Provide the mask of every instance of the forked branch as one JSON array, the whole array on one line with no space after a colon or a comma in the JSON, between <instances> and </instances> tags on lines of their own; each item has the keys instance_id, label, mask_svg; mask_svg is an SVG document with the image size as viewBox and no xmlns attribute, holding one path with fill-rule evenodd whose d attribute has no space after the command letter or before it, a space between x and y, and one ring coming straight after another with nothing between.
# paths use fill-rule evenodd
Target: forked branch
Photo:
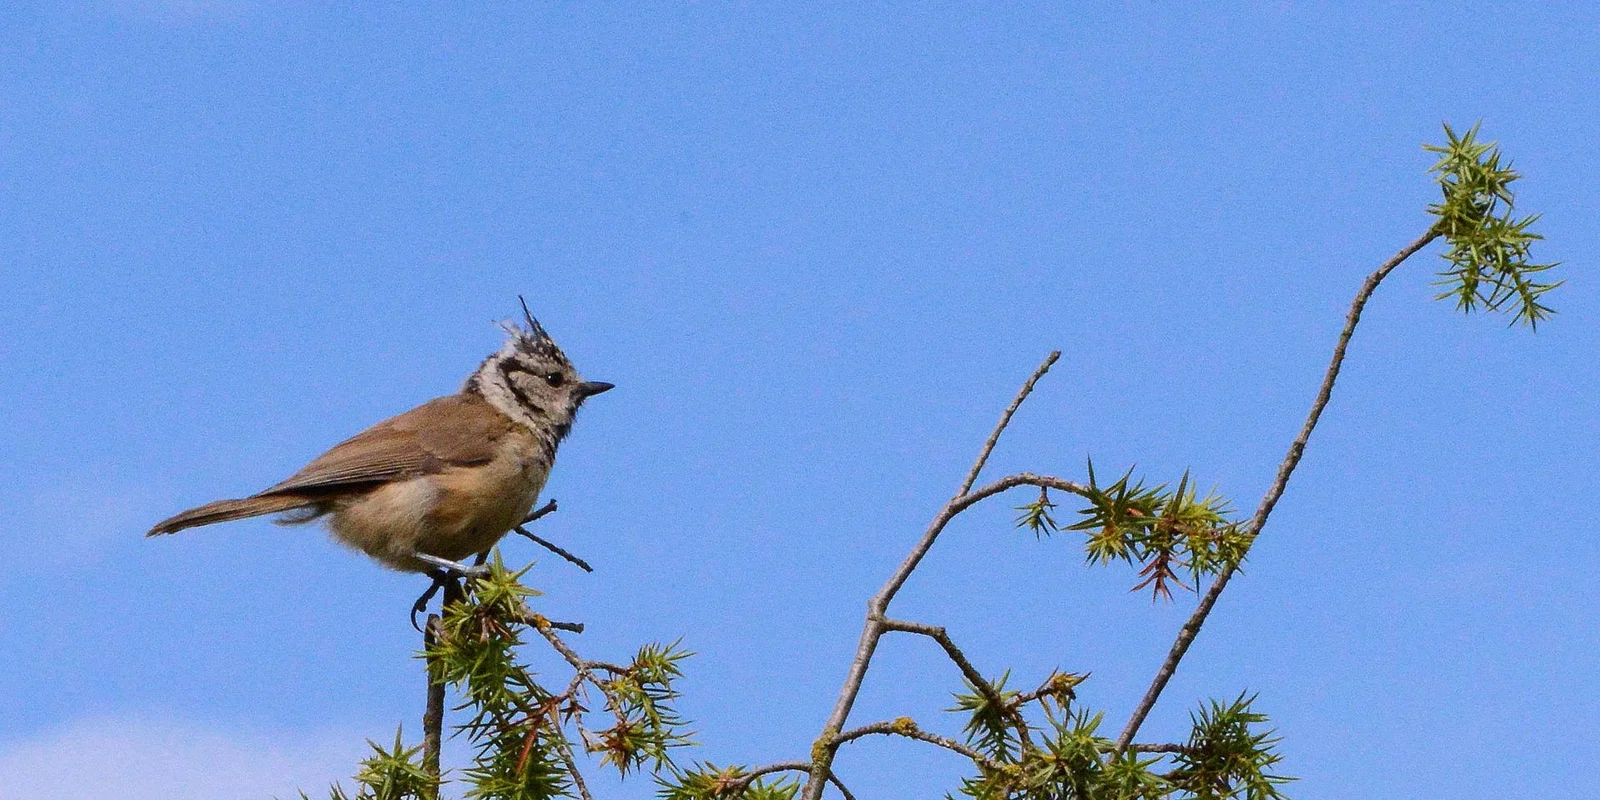
<instances>
[{"instance_id":1,"label":"forked branch","mask_svg":"<svg viewBox=\"0 0 1600 800\"><path fill-rule=\"evenodd\" d=\"M1006 487L977 492L971 490L998 441L1016 411L1032 391L1038 381L1060 357L1060 351L1053 351L1025 382L990 434L957 492L938 514L906 558L870 601L858 647L833 710L814 747L809 776L802 795L805 800L819 800L836 754L839 736L857 697L879 640L886 631L884 624L889 604L921 561L951 519L983 498L1004 491Z\"/></svg>"},{"instance_id":2,"label":"forked branch","mask_svg":"<svg viewBox=\"0 0 1600 800\"><path fill-rule=\"evenodd\" d=\"M1019 709L1001 697L989 680L976 669L949 636L944 627L886 618L880 621L884 631L904 632L925 636L932 639L940 645L950 659L958 668L969 685L995 709L1002 709L1009 719L1008 723L1016 730L1019 741L1026 747L1032 747L1028 726Z\"/></svg>"}]
</instances>

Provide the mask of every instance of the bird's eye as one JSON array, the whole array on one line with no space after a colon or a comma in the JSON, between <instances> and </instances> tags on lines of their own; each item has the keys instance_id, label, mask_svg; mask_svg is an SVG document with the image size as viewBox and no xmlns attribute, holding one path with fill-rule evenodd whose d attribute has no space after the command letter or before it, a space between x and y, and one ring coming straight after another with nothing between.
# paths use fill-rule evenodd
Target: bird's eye
<instances>
[{"instance_id":1,"label":"bird's eye","mask_svg":"<svg viewBox=\"0 0 1600 800\"><path fill-rule=\"evenodd\" d=\"M545 375L544 379L549 386L553 388L559 388L565 381L565 376L558 372L552 372Z\"/></svg>"}]
</instances>

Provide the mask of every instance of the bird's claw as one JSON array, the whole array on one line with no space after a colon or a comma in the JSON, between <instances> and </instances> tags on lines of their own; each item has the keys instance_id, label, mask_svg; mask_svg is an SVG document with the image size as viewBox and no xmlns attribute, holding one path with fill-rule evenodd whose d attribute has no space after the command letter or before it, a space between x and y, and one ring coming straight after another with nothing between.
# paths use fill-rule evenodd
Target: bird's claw
<instances>
[{"instance_id":1,"label":"bird's claw","mask_svg":"<svg viewBox=\"0 0 1600 800\"><path fill-rule=\"evenodd\" d=\"M421 627L418 623L418 616L425 612L430 601L445 586L460 577L469 581L487 577L490 573L489 567L483 564L468 565L424 553L416 553L415 558L436 568L425 572L433 580L428 589L416 600L411 610L411 623L414 629L421 631Z\"/></svg>"},{"instance_id":2,"label":"bird's claw","mask_svg":"<svg viewBox=\"0 0 1600 800\"><path fill-rule=\"evenodd\" d=\"M453 576L458 576L470 579L478 579L486 577L490 574L490 568L483 564L468 565L424 553L415 553L415 558Z\"/></svg>"},{"instance_id":3,"label":"bird's claw","mask_svg":"<svg viewBox=\"0 0 1600 800\"><path fill-rule=\"evenodd\" d=\"M413 627L421 633L422 629L417 620L419 615L425 612L430 601L445 585L449 581L454 579L449 572L441 569L427 572L431 580L429 587L415 602L411 610L410 620Z\"/></svg>"}]
</instances>

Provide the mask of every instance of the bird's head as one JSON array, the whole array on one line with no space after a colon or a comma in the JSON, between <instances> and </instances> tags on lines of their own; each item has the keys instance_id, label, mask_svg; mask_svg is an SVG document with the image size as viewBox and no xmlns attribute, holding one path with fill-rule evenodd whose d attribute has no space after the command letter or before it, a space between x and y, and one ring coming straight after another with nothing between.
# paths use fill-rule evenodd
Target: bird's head
<instances>
[{"instance_id":1,"label":"bird's head","mask_svg":"<svg viewBox=\"0 0 1600 800\"><path fill-rule=\"evenodd\" d=\"M508 340L500 350L487 358L467 381L464 391L478 393L508 417L536 431L551 431L558 440L566 435L579 408L586 399L613 388L613 384L596 381L585 381L553 340L529 311L524 300L522 305L526 327L509 322L506 326Z\"/></svg>"}]
</instances>

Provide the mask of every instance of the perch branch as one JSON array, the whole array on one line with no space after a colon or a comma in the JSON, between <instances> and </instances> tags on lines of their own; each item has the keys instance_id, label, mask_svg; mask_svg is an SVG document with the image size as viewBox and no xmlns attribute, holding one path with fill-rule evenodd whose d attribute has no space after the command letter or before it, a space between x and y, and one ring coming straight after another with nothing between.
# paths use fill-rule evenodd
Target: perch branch
<instances>
[{"instance_id":1,"label":"perch branch","mask_svg":"<svg viewBox=\"0 0 1600 800\"><path fill-rule=\"evenodd\" d=\"M434 680L434 660L430 656L425 670L428 680L425 709L422 721L423 731L423 770L437 780L441 775L440 755L445 693L444 682ZM429 614L424 631L424 652L428 652L436 642L440 625L438 616ZM433 793L433 799L438 797L437 787Z\"/></svg>"},{"instance_id":2,"label":"perch branch","mask_svg":"<svg viewBox=\"0 0 1600 800\"><path fill-rule=\"evenodd\" d=\"M438 786L442 778L440 754L441 747L446 686L442 680L436 680L437 667L431 656L426 665L428 688L423 721L423 769L435 778L434 798L438 798ZM428 652L444 633L440 615L429 615L424 632L424 652ZM441 609L441 615L451 604L463 600L463 591L459 581L445 581Z\"/></svg>"}]
</instances>

